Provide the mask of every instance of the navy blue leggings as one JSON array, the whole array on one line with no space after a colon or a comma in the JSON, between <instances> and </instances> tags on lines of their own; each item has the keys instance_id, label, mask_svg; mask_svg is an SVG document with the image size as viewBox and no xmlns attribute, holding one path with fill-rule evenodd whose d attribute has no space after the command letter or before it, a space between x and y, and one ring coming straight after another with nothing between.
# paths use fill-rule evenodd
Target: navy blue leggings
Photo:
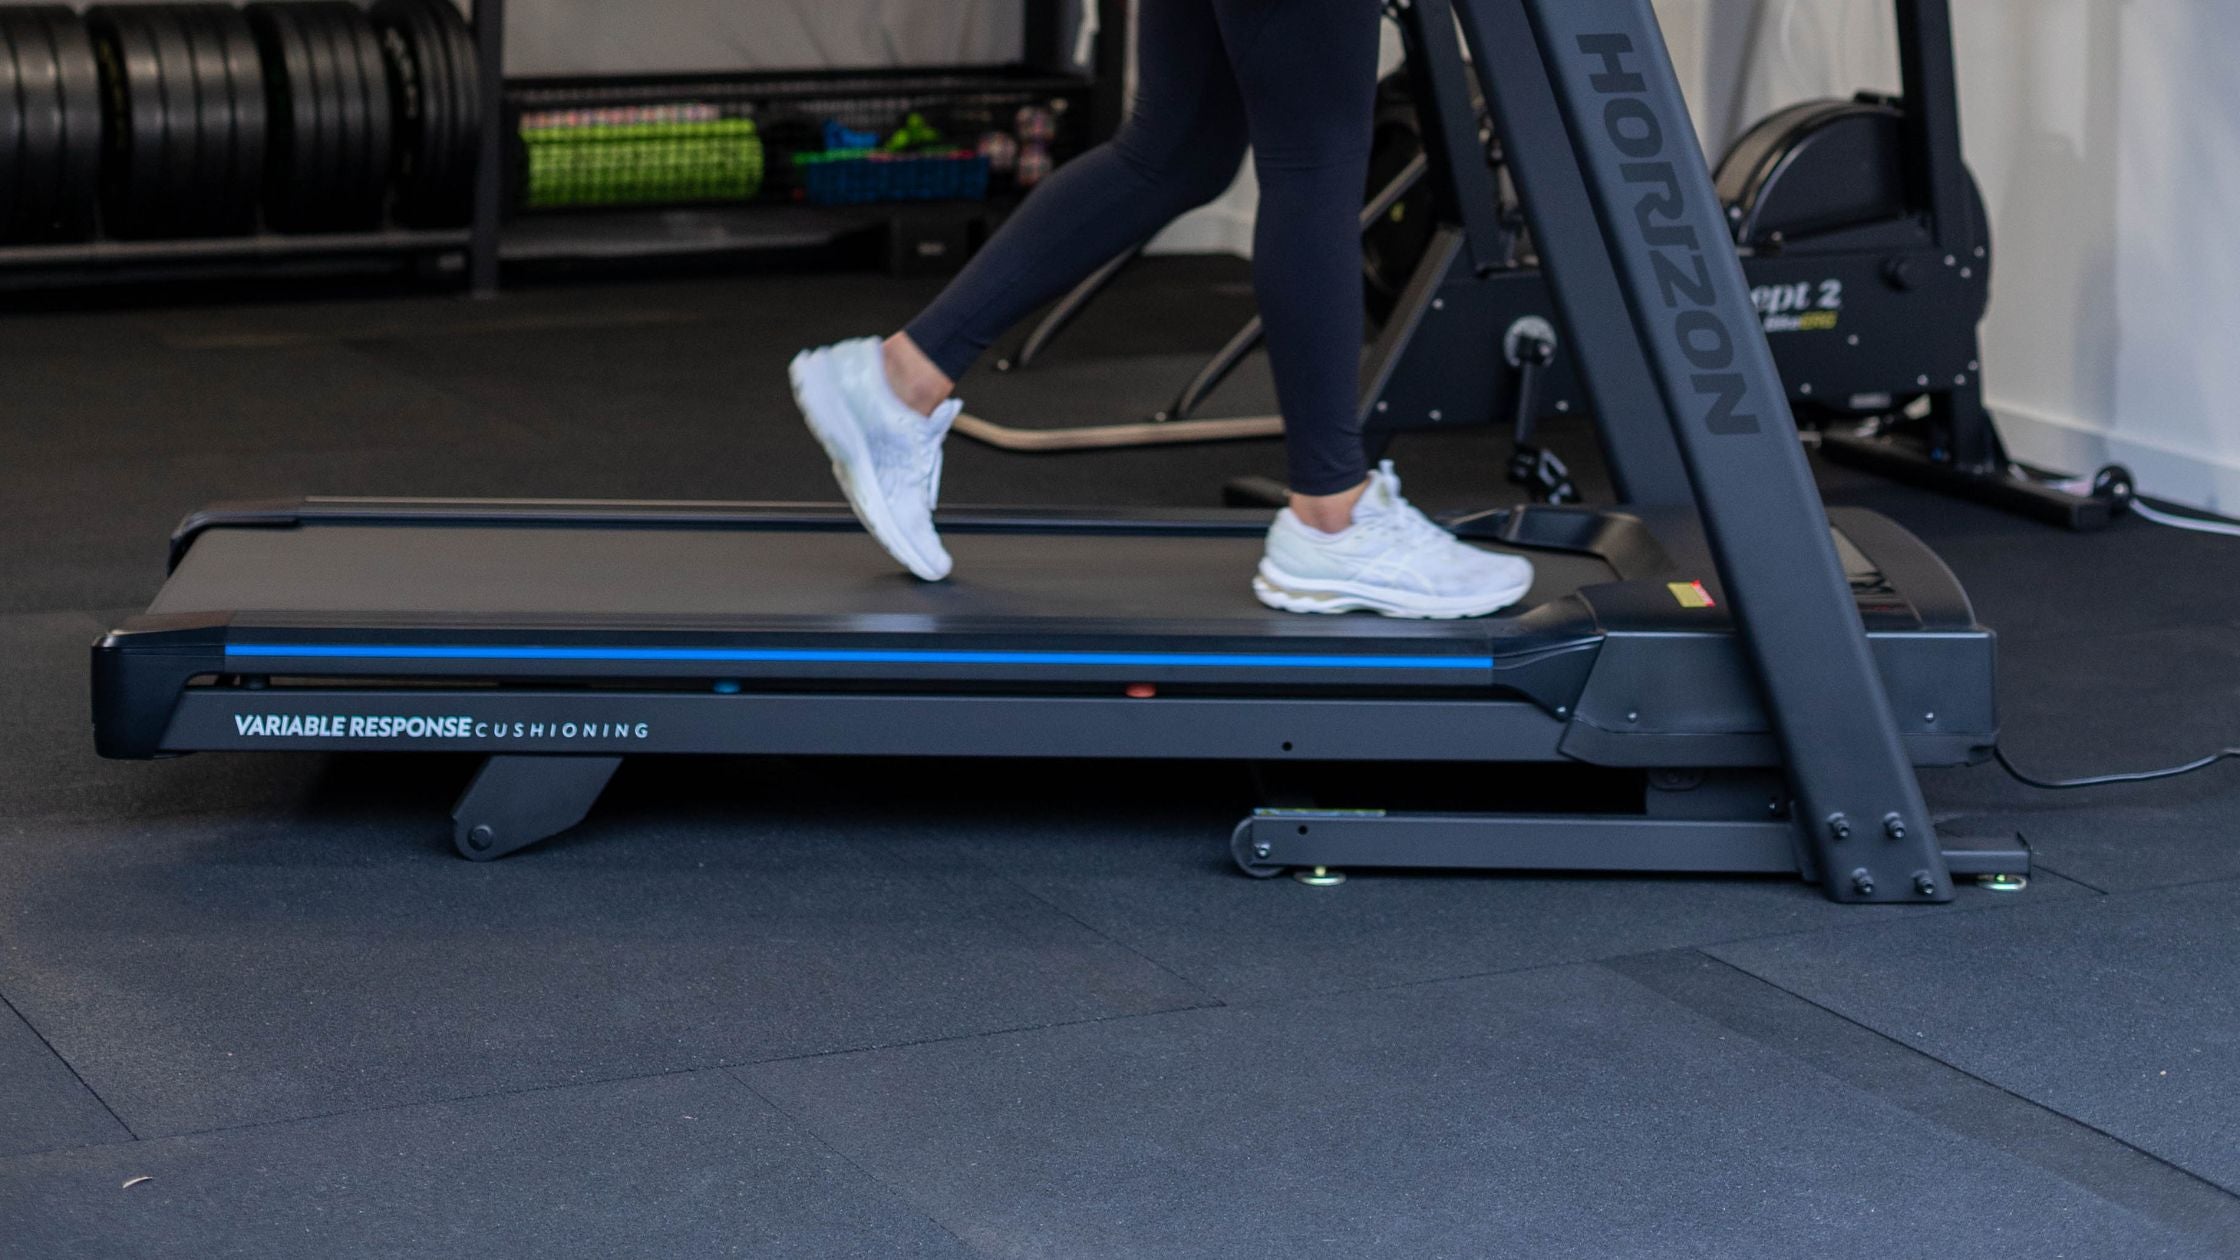
<instances>
[{"instance_id":1,"label":"navy blue leggings","mask_svg":"<svg viewBox=\"0 0 2240 1260\"><path fill-rule=\"evenodd\" d=\"M959 379L999 335L1122 252L1149 239L1180 214L1215 199L1231 185L1249 143L1262 189L1255 236L1254 282L1286 429L1290 487L1303 495L1336 494L1359 485L1367 475L1357 405L1364 325L1358 216L1367 176L1379 43L1380 7L1376 0L1139 0L1139 89L1131 117L1113 141L1065 165L1028 199L956 280L906 331L950 379Z\"/></svg>"}]
</instances>

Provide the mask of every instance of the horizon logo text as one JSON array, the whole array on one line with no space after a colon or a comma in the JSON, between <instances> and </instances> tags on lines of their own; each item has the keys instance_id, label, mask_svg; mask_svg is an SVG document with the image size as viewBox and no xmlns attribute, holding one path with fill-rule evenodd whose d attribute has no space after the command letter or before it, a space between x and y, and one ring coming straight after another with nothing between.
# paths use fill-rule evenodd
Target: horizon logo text
<instances>
[{"instance_id":1,"label":"horizon logo text","mask_svg":"<svg viewBox=\"0 0 2240 1260\"><path fill-rule=\"evenodd\" d=\"M639 741L650 737L649 722L580 721L559 722L485 721L465 715L419 716L267 713L232 715L238 738L288 739L314 739L531 741L564 740Z\"/></svg>"},{"instance_id":2,"label":"horizon logo text","mask_svg":"<svg viewBox=\"0 0 2240 1260\"><path fill-rule=\"evenodd\" d=\"M1679 168L1668 152L1672 141L1648 100L1649 80L1631 65L1637 50L1629 35L1579 35L1578 50L1599 67L1588 79L1594 91L1604 97L1603 126L1608 140L1625 159L1618 171L1626 183L1643 189L1633 213L1642 237L1649 246L1652 270L1681 351L1693 370L1688 382L1704 405L1703 422L1710 433L1726 437L1761 432L1760 417L1742 409L1749 392L1747 377L1736 369L1739 338L1720 313L1710 254L1700 234L1688 224ZM1693 161L1696 139L1692 132L1685 138Z\"/></svg>"}]
</instances>

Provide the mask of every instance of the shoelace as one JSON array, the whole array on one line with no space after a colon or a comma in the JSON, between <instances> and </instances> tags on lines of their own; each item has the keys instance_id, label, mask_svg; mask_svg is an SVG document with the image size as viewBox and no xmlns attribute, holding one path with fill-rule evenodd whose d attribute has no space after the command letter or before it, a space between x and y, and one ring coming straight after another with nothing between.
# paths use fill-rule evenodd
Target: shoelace
<instances>
[{"instance_id":1,"label":"shoelace","mask_svg":"<svg viewBox=\"0 0 2240 1260\"><path fill-rule=\"evenodd\" d=\"M1379 467L1390 493L1390 502L1380 511L1368 514L1364 523L1373 534L1391 538L1394 542L1421 544L1438 542L1454 543L1454 536L1401 496L1401 484L1389 460Z\"/></svg>"},{"instance_id":2,"label":"shoelace","mask_svg":"<svg viewBox=\"0 0 2240 1260\"><path fill-rule=\"evenodd\" d=\"M1398 543L1428 545L1453 543L1455 539L1450 532L1442 528L1413 506L1403 502L1383 512L1371 516L1367 522L1372 533Z\"/></svg>"}]
</instances>

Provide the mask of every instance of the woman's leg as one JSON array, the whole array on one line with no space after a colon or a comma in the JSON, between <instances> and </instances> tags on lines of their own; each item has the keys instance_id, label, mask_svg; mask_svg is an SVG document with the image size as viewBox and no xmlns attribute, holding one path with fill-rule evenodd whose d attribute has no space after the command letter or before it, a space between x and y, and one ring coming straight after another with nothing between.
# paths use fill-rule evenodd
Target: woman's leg
<instances>
[{"instance_id":1,"label":"woman's leg","mask_svg":"<svg viewBox=\"0 0 2240 1260\"><path fill-rule=\"evenodd\" d=\"M1273 522L1253 589L1263 605L1296 613L1337 613L1362 610L1407 617L1485 616L1527 595L1534 577L1528 561L1467 546L1404 500L1397 475L1367 469L1358 410L1364 319L1358 219L1372 135L1381 6L1361 0L1213 0L1245 107L1261 188L1255 251L1255 282L1286 430L1292 505Z\"/></svg>"},{"instance_id":2,"label":"woman's leg","mask_svg":"<svg viewBox=\"0 0 2240 1260\"><path fill-rule=\"evenodd\" d=\"M1215 19L1216 0L1142 0L1138 22L1139 86L1129 121L1112 141L1064 165L1028 199L935 302L887 345L887 366L898 396L921 413L945 399L954 381L1007 329L1118 255L1140 244L1181 214L1219 196L1234 180L1247 144L1243 112ZM1375 5L1355 0L1373 16Z\"/></svg>"},{"instance_id":3,"label":"woman's leg","mask_svg":"<svg viewBox=\"0 0 2240 1260\"><path fill-rule=\"evenodd\" d=\"M1296 512L1309 524L1330 533L1345 528L1368 475L1358 412L1360 357L1365 334L1358 216L1367 179L1380 41L1380 7L1368 0L1213 0L1243 100L1261 193L1255 241L1255 285L1286 430L1289 477Z\"/></svg>"},{"instance_id":4,"label":"woman's leg","mask_svg":"<svg viewBox=\"0 0 2240 1260\"><path fill-rule=\"evenodd\" d=\"M1246 144L1243 108L1221 41L1213 0L1139 0L1142 61L1138 99L1126 127L1112 142L1068 164L1034 194L935 302L906 330L883 343L867 338L802 352L789 368L795 395L812 433L832 458L835 478L863 524L896 559L925 581L941 580L953 566L932 519L940 485L944 439L958 412L952 384L1004 330L1187 210L1218 195L1235 177Z\"/></svg>"}]
</instances>

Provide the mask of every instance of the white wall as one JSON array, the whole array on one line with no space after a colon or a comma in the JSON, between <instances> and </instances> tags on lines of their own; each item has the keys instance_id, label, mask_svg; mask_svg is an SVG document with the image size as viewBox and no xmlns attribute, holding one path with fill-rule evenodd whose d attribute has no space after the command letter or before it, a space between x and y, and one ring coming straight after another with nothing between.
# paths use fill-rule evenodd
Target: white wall
<instances>
[{"instance_id":1,"label":"white wall","mask_svg":"<svg viewBox=\"0 0 2240 1260\"><path fill-rule=\"evenodd\" d=\"M506 42L510 74L670 72L814 67L1005 63L1019 59L1022 44L1021 6L1018 0L739 0L728 3L686 0L508 0Z\"/></svg>"},{"instance_id":2,"label":"white wall","mask_svg":"<svg viewBox=\"0 0 2240 1260\"><path fill-rule=\"evenodd\" d=\"M507 52L509 73L520 75L677 72L947 64L1002 64L1018 60L1023 44L1022 0L507 0ZM53 3L57 0L0 0L0 5ZM472 0L455 0L469 10Z\"/></svg>"},{"instance_id":3,"label":"white wall","mask_svg":"<svg viewBox=\"0 0 2240 1260\"><path fill-rule=\"evenodd\" d=\"M2148 492L2228 513L2240 511L2240 74L2240 4L2207 0L1959 0L1954 4L1967 144L1992 214L1996 259L1993 308L1985 331L1987 386L2017 456L2075 471L2114 461L2132 465ZM1708 146L1717 151L1758 116L1796 99L1899 86L1888 0L1657 0ZM1178 227L1166 242L1180 247L1250 249L1250 179L1221 203Z\"/></svg>"},{"instance_id":4,"label":"white wall","mask_svg":"<svg viewBox=\"0 0 2240 1260\"><path fill-rule=\"evenodd\" d=\"M2081 471L2115 460L2133 466L2150 492L2225 512L2240 510L2240 360L2226 349L2240 343L2240 92L2240 6L2196 0L1965 0L1954 5L1967 144L1992 214L1996 259L1993 308L1985 331L1988 388L2011 446L2024 459ZM1713 6L1754 19L1755 62L1726 77L1698 61L1695 91L1710 111L1739 98L1748 118L1791 99L1897 83L1895 49L1885 0L1671 0L1663 5L1677 45L1689 43Z\"/></svg>"}]
</instances>

